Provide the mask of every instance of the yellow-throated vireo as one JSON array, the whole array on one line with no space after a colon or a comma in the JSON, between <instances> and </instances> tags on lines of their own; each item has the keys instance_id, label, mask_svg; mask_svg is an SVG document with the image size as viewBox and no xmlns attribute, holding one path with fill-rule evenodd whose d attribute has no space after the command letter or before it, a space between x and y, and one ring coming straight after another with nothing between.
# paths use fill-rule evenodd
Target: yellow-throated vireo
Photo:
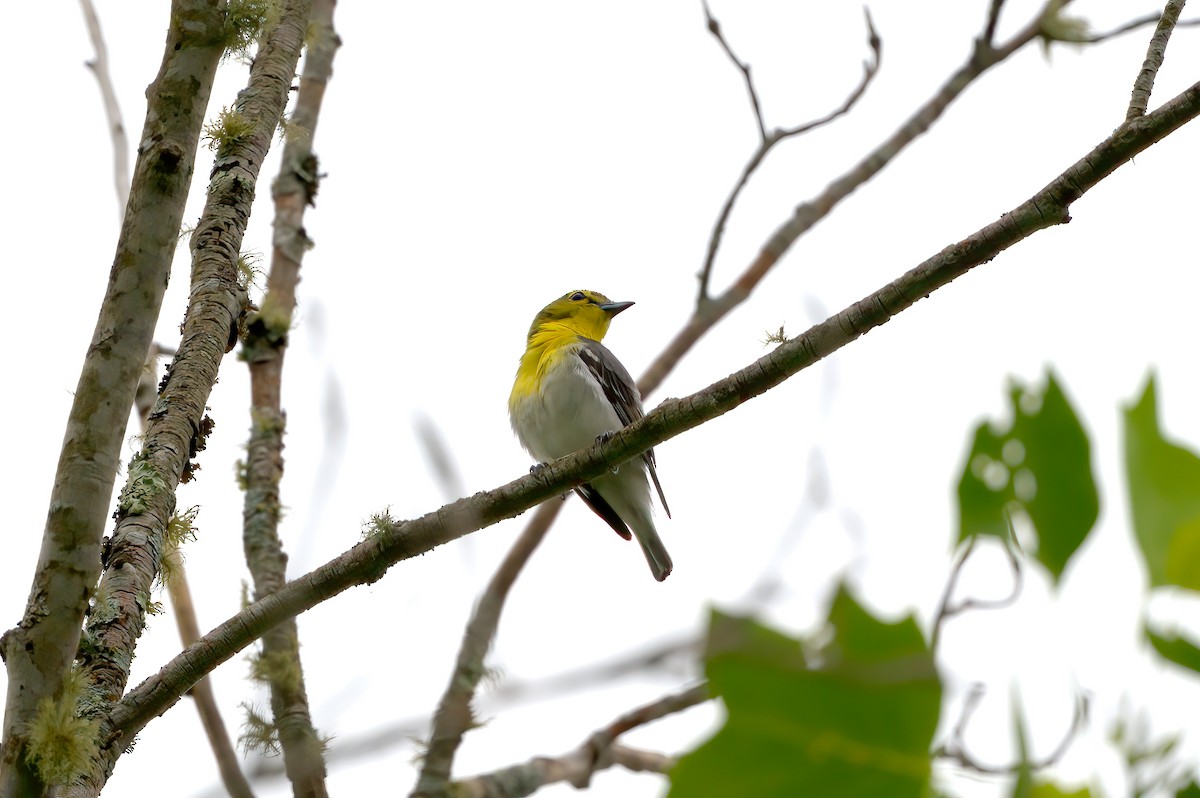
<instances>
[{"instance_id":1,"label":"yellow-throated vireo","mask_svg":"<svg viewBox=\"0 0 1200 798\"><path fill-rule=\"evenodd\" d=\"M537 314L530 328L508 404L512 426L522 445L540 463L546 463L592 445L598 438L614 432L645 415L639 393L628 371L601 342L613 317L635 303L613 301L594 291L573 291L550 303ZM653 449L574 489L586 504L626 540L636 536L656 580L662 581L672 572L672 562L652 521L649 484L652 480L667 516L671 515L656 473Z\"/></svg>"}]
</instances>

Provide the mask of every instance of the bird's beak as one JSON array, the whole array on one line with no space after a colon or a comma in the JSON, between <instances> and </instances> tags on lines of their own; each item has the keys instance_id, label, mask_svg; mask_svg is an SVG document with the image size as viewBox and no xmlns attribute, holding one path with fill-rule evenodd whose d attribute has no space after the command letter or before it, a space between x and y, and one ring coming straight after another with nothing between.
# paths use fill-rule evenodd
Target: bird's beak
<instances>
[{"instance_id":1,"label":"bird's beak","mask_svg":"<svg viewBox=\"0 0 1200 798\"><path fill-rule=\"evenodd\" d=\"M625 301L623 302L611 302L599 305L597 306L611 316L614 316L635 304L633 301Z\"/></svg>"}]
</instances>

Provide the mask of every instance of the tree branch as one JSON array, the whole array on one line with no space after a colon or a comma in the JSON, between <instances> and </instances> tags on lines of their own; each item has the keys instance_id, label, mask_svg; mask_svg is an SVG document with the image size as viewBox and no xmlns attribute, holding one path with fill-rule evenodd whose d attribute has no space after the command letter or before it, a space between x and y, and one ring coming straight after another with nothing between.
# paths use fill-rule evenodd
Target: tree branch
<instances>
[{"instance_id":1,"label":"tree branch","mask_svg":"<svg viewBox=\"0 0 1200 798\"><path fill-rule=\"evenodd\" d=\"M39 557L24 615L18 626L0 638L8 679L0 775L0 796L39 791L44 787L27 762L24 735L40 701L56 698L79 647L80 631L100 570L100 545L110 510L109 504L137 384L159 314L193 170L198 138L219 57L224 16L216 0L174 0L161 69L147 92L147 111L130 196L94 334L88 348L66 426Z\"/></svg>"},{"instance_id":2,"label":"tree branch","mask_svg":"<svg viewBox=\"0 0 1200 798\"><path fill-rule=\"evenodd\" d=\"M1087 695L1076 694L1071 725L1053 751L1039 759L1003 765L991 765L983 763L967 752L965 745L966 726L985 693L984 687L976 684L967 695L962 712L952 731L948 742L931 753L933 757L949 761L965 769L981 775L1014 775L1024 768L1034 771L1049 768L1060 760L1087 722L1089 710Z\"/></svg>"},{"instance_id":3,"label":"tree branch","mask_svg":"<svg viewBox=\"0 0 1200 798\"><path fill-rule=\"evenodd\" d=\"M1168 0L1149 43L1146 57L1141 70L1135 80L1126 117L1126 121L1145 115L1156 75L1164 60L1166 47L1184 6L1186 0Z\"/></svg>"},{"instance_id":4,"label":"tree branch","mask_svg":"<svg viewBox=\"0 0 1200 798\"><path fill-rule=\"evenodd\" d=\"M522 512L600 474L650 448L714 418L776 386L888 320L945 285L1037 231L1069 221L1069 205L1125 163L1200 114L1200 82L1151 113L1125 124L1029 199L998 219L925 261L902 276L730 376L688 397L667 401L607 441L555 461L539 471L504 485L448 504L417 519L399 522L385 516L377 518L368 537L355 547L255 603L210 632L125 696L107 719L104 727L113 745L124 744L150 720L173 705L195 680L224 662L275 625L355 585L371 583L381 578L392 565Z\"/></svg>"},{"instance_id":5,"label":"tree branch","mask_svg":"<svg viewBox=\"0 0 1200 798\"><path fill-rule=\"evenodd\" d=\"M881 42L868 11L864 9L872 58L865 61L859 83L839 108L816 120L788 129L776 129L768 134L766 130L758 96L750 72L750 67L736 56L722 34L719 24L710 12L707 2L703 2L708 28L732 62L743 73L760 137L759 145L746 165L722 206L711 233L703 265L699 275L698 308L709 301L709 287L715 259L726 225L738 198L752 176L775 145L789 138L798 136L825 125L848 113L863 95L867 87L879 70L881 55Z\"/></svg>"},{"instance_id":6,"label":"tree branch","mask_svg":"<svg viewBox=\"0 0 1200 798\"><path fill-rule=\"evenodd\" d=\"M615 739L629 730L711 699L706 682L683 691L670 695L627 713L593 734L581 746L565 755L554 758L536 757L526 763L454 783L437 795L453 795L457 798L523 798L550 784L566 781L578 789L586 789L594 772L618 763L633 771L667 772L674 763L672 759L664 756L616 745Z\"/></svg>"},{"instance_id":7,"label":"tree branch","mask_svg":"<svg viewBox=\"0 0 1200 798\"><path fill-rule=\"evenodd\" d=\"M955 99L982 74L1040 36L1042 19L1040 14L1008 42L998 47L977 39L968 61L947 80L937 92L894 133L851 169L833 182L817 197L796 207L791 217L776 230L753 261L730 287L720 295L698 303L692 316L650 366L640 382L644 394L652 392L666 377L695 343L725 316L749 297L753 290L797 239L828 214L857 188L871 179L894 158L935 123Z\"/></svg>"},{"instance_id":8,"label":"tree branch","mask_svg":"<svg viewBox=\"0 0 1200 798\"><path fill-rule=\"evenodd\" d=\"M253 798L253 793L243 772L221 715L209 677L205 676L194 685L190 692L216 762L224 786L230 798ZM174 561L169 569L163 568L163 580L169 596L182 646L187 647L199 639L200 631L182 553L176 548L173 555L164 552L164 559L170 557ZM135 397L135 408L144 433L157 396L158 362L161 355L174 355L175 351L154 343L150 347Z\"/></svg>"},{"instance_id":9,"label":"tree branch","mask_svg":"<svg viewBox=\"0 0 1200 798\"><path fill-rule=\"evenodd\" d=\"M932 625L930 648L936 652L942 629L946 621L962 613L978 609L1000 609L1013 605L1019 597L1023 586L1023 572L1020 561L1013 550L1012 545L1008 540L1003 541L1003 546L1013 574L1013 586L1009 595L999 599L981 599L973 597L966 598L955 604L950 603L963 568L975 549L980 537L976 535L971 537L952 567Z\"/></svg>"},{"instance_id":10,"label":"tree branch","mask_svg":"<svg viewBox=\"0 0 1200 798\"><path fill-rule=\"evenodd\" d=\"M94 59L86 64L96 78L100 90L113 148L114 185L118 201L118 216L123 218L128 200L130 183L128 161L128 143L118 102L108 67L108 55L98 16L91 0L80 0L88 33L96 54Z\"/></svg>"},{"instance_id":11,"label":"tree branch","mask_svg":"<svg viewBox=\"0 0 1200 798\"><path fill-rule=\"evenodd\" d=\"M152 586L159 569L164 530L174 510L177 484L190 478L194 467L190 461L203 447L212 422L203 415L223 356L232 349L247 302L237 262L261 166L283 112L308 23L309 0L285 0L252 64L247 88L239 93L236 109L222 112L218 130L209 133L217 147L206 205L192 240L191 292L179 349L153 410L141 449L130 465L128 481L119 499L107 566L96 595L97 610L92 611L77 658L101 712L104 702L116 702L124 692L137 642L143 629ZM68 789L67 795L76 798L98 794L127 741L114 748L109 740L98 749L90 771ZM216 39L224 42L223 24ZM139 283L135 294L148 290ZM178 224L168 232L172 240Z\"/></svg>"},{"instance_id":12,"label":"tree branch","mask_svg":"<svg viewBox=\"0 0 1200 798\"><path fill-rule=\"evenodd\" d=\"M509 591L533 552L540 543L561 509L562 501L550 501L541 505L505 557L481 597L466 628L450 681L435 713L429 741L413 796L437 795L444 792L449 781L454 757L465 733L476 724L471 705L478 685L485 672L484 659L495 636L501 614Z\"/></svg>"},{"instance_id":13,"label":"tree branch","mask_svg":"<svg viewBox=\"0 0 1200 798\"><path fill-rule=\"evenodd\" d=\"M277 530L281 515L280 484L283 474L283 439L287 420L281 404L283 365L296 302L296 293L302 260L311 243L304 230L304 211L312 204L319 185L318 163L312 147L325 90L332 73L333 59L340 43L333 27L334 0L313 0L308 28L309 43L294 110L285 128L287 136L278 176L272 185L275 213L272 261L261 309L248 317L242 351L250 372L252 425L247 450L243 529L245 557L253 579L255 599L274 593L286 582L287 559ZM303 673L296 619L289 619L264 634L255 673L268 682L274 729L296 798L325 798L328 794L325 778L324 743L313 725Z\"/></svg>"}]
</instances>

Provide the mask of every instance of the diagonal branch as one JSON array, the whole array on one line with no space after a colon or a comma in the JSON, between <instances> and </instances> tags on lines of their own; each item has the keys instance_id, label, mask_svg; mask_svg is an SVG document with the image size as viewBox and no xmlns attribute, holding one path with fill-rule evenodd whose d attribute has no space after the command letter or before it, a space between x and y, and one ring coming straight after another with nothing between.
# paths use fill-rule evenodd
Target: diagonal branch
<instances>
[{"instance_id":1,"label":"diagonal branch","mask_svg":"<svg viewBox=\"0 0 1200 798\"><path fill-rule=\"evenodd\" d=\"M799 136L827 124L848 113L862 96L879 69L881 57L881 41L874 27L869 11L864 10L868 34L868 43L873 57L864 62L863 73L858 84L839 108L820 118L795 127L783 129L778 128L767 133L756 89L752 80L749 66L736 56L722 34L719 24L704 1L703 5L709 29L729 58L744 76L760 136L759 144L723 204L710 236L704 262L699 275L698 306L709 302L709 288L713 266L728 220L737 201L751 177L774 146L784 140Z\"/></svg>"},{"instance_id":2,"label":"diagonal branch","mask_svg":"<svg viewBox=\"0 0 1200 798\"><path fill-rule=\"evenodd\" d=\"M248 316L242 351L250 373L252 426L247 448L243 528L244 554L253 579L255 599L277 591L286 581L287 558L277 529L283 513L279 487L284 472L283 447L286 419L281 400L284 359L295 308L302 258L311 245L304 228L305 211L313 202L319 185L318 163L312 147L325 91L332 74L333 59L340 43L333 27L334 0L312 0L307 37L308 45L294 111L286 126L287 138L278 175L272 186L275 214L272 261L261 309ZM263 636L261 652L255 659L256 674L268 682L274 730L296 798L323 798L328 795L323 742L313 725L303 673L296 619L288 619Z\"/></svg>"},{"instance_id":3,"label":"diagonal branch","mask_svg":"<svg viewBox=\"0 0 1200 798\"><path fill-rule=\"evenodd\" d=\"M653 365L638 385L644 397L654 390L668 371L723 314L706 315L707 287L717 248L733 206L744 185L773 145L784 137L802 133L846 113L863 93L878 68L881 45L868 12L866 19L874 60L864 64L864 77L841 108L819 120L791 129L767 134L759 100L749 67L732 51L706 1L702 0L708 28L729 58L743 75L760 135L761 145L727 200L715 224L700 279L700 300L693 320ZM450 682L437 710L431 733L429 754L424 761L416 792L430 791L450 780L453 755L472 722L469 706L483 671L483 659L493 639L507 589L499 595L489 586L478 604L468 626ZM1041 16L1020 35L999 51L990 44L1003 2L993 2L989 15L984 42L977 42L973 59L950 83L890 141L892 156L903 146L896 139L900 137L906 144L930 126L955 96L976 76L1040 35ZM545 534L540 511L510 554L501 569L517 572ZM838 189L848 195L859 182L864 182L886 163L878 148ZM678 346L684 336L692 336L684 347ZM735 304L748 296L752 284ZM828 198L825 214L834 207ZM765 269L755 278L755 283L765 275ZM827 190L827 199L838 184ZM512 563L514 554L523 558Z\"/></svg>"},{"instance_id":4,"label":"diagonal branch","mask_svg":"<svg viewBox=\"0 0 1200 798\"><path fill-rule=\"evenodd\" d=\"M190 692L214 756L223 785L231 798L253 798L253 793L240 764L220 712L210 678L206 675L194 685ZM162 570L162 580L168 592L182 645L186 647L201 638L194 603L186 575L186 568L181 552L176 547L172 553L165 551L163 558L172 560L169 570L165 561ZM157 384L158 360L163 355L173 355L175 351L154 343L150 348L135 398L135 408L144 435L149 416L157 397Z\"/></svg>"},{"instance_id":5,"label":"diagonal branch","mask_svg":"<svg viewBox=\"0 0 1200 798\"><path fill-rule=\"evenodd\" d=\"M901 127L847 172L833 182L817 197L796 207L791 217L780 226L765 244L755 259L729 288L720 295L698 302L692 316L649 367L639 384L644 393L652 392L671 372L686 353L727 314L747 299L758 284L797 240L854 191L872 178L916 139L927 131L965 89L985 72L1042 35L1042 15L1040 14L1007 43L998 46L976 39L970 58Z\"/></svg>"},{"instance_id":6,"label":"diagonal branch","mask_svg":"<svg viewBox=\"0 0 1200 798\"><path fill-rule=\"evenodd\" d=\"M272 627L351 587L379 580L392 565L520 513L598 475L656 445L723 414L774 387L884 323L953 280L1042 229L1069 221L1069 205L1134 157L1200 114L1200 86L1198 82L1148 115L1126 123L1033 196L992 223L948 247L882 288L787 342L745 368L686 398L669 400L607 441L573 454L506 485L453 502L416 519L400 522L384 517L377 518L370 536L355 547L258 601L213 630L124 697L105 720L105 732L114 745L130 739L154 717L168 709L200 677L237 653Z\"/></svg>"},{"instance_id":7,"label":"diagonal branch","mask_svg":"<svg viewBox=\"0 0 1200 798\"><path fill-rule=\"evenodd\" d=\"M440 794L449 782L454 757L465 733L477 724L471 706L478 685L485 673L484 659L495 636L506 599L513 584L555 520L563 501L550 501L541 505L507 554L483 593L466 628L450 681L435 713L428 746L413 796Z\"/></svg>"},{"instance_id":8,"label":"diagonal branch","mask_svg":"<svg viewBox=\"0 0 1200 798\"><path fill-rule=\"evenodd\" d=\"M1168 0L1151 39L1143 65L1135 81L1126 117L1126 121L1145 115L1157 73L1163 62L1168 41L1178 21L1186 0Z\"/></svg>"},{"instance_id":9,"label":"diagonal branch","mask_svg":"<svg viewBox=\"0 0 1200 798\"><path fill-rule=\"evenodd\" d=\"M587 788L594 772L619 764L631 770L664 773L675 763L670 758L617 745L615 740L627 731L674 713L693 707L710 699L708 683L701 683L678 693L672 694L626 713L592 735L577 749L556 758L536 757L525 763L488 774L474 777L452 784L446 792L460 798L523 798L552 783L566 782L579 789Z\"/></svg>"}]
</instances>

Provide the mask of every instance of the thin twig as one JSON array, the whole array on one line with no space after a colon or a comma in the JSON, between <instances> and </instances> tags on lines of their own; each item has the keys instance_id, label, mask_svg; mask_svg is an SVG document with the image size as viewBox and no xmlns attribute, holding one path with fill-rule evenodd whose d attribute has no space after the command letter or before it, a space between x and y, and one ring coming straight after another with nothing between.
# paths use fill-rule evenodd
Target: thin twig
<instances>
[{"instance_id":1,"label":"thin twig","mask_svg":"<svg viewBox=\"0 0 1200 798\"><path fill-rule=\"evenodd\" d=\"M759 98L752 78L749 64L739 59L725 38L718 22L711 12L707 0L702 0L702 7L705 15L707 27L729 59L742 74L746 87L761 140L766 140L767 136L764 119Z\"/></svg>"},{"instance_id":2,"label":"thin twig","mask_svg":"<svg viewBox=\"0 0 1200 798\"><path fill-rule=\"evenodd\" d=\"M682 691L669 695L626 713L617 718L607 726L593 733L585 743L585 747L591 750L595 761L601 761L609 749L621 735L633 729L671 714L682 711L709 700L712 698L709 684L705 681ZM573 782L574 786L581 789L589 785L591 773L588 772L585 777Z\"/></svg>"},{"instance_id":3,"label":"thin twig","mask_svg":"<svg viewBox=\"0 0 1200 798\"><path fill-rule=\"evenodd\" d=\"M982 37L982 41L989 46L993 44L1000 14L1005 0L991 0L990 8Z\"/></svg>"},{"instance_id":4,"label":"thin twig","mask_svg":"<svg viewBox=\"0 0 1200 798\"><path fill-rule=\"evenodd\" d=\"M635 674L644 674L654 668L672 673L683 671L684 664L693 662L704 644L694 633L621 654L609 660L564 671L558 674L535 680L506 680L480 697L478 706L485 713L531 701L543 701L588 689ZM330 743L327 761L344 763L374 755L419 738L427 733L433 719L429 714L402 719L362 735L340 735ZM253 779L279 776L284 772L276 759L263 759L248 770Z\"/></svg>"},{"instance_id":5,"label":"thin twig","mask_svg":"<svg viewBox=\"0 0 1200 798\"><path fill-rule=\"evenodd\" d=\"M944 623L955 616L970 611L982 609L1002 609L1013 605L1021 594L1023 586L1023 572L1019 558L1008 540L1004 540L1002 544L1013 574L1013 585L1008 596L997 599L982 599L971 597L962 600L953 606L950 603L963 567L972 554L979 539L977 535L970 538L952 568L935 614L931 635L931 649L936 651Z\"/></svg>"},{"instance_id":6,"label":"thin twig","mask_svg":"<svg viewBox=\"0 0 1200 798\"><path fill-rule=\"evenodd\" d=\"M522 512L591 479L657 445L721 415L766 392L886 322L924 298L1036 232L1069 221L1071 205L1125 163L1200 115L1200 82L1145 116L1123 125L1035 194L991 223L952 244L888 284L778 347L743 369L685 398L668 400L609 439L556 461L538 471L495 489L483 491L407 521L377 518L366 540L231 617L126 695L103 722L102 733L113 740L130 739L152 719L167 710L199 678L236 654L270 628L355 585L371 583L381 578L391 566Z\"/></svg>"},{"instance_id":7,"label":"thin twig","mask_svg":"<svg viewBox=\"0 0 1200 798\"><path fill-rule=\"evenodd\" d=\"M587 788L594 772L619 764L631 770L665 773L675 764L672 758L615 744L617 738L629 730L711 699L706 682L683 691L669 695L623 715L593 734L581 746L566 754L556 758L536 757L523 764L453 783L447 790L457 798L523 798L550 784L565 781L578 789Z\"/></svg>"},{"instance_id":8,"label":"thin twig","mask_svg":"<svg viewBox=\"0 0 1200 798\"><path fill-rule=\"evenodd\" d=\"M982 74L1041 36L1042 12L1005 44L994 46L977 39L968 61L948 78L938 91L891 135L842 176L833 181L819 196L796 207L791 217L778 228L734 283L720 295L698 302L692 316L648 368L638 385L646 395L656 389L698 341L726 315L748 298L759 283L796 241L854 191L873 177L935 123L958 96Z\"/></svg>"},{"instance_id":9,"label":"thin twig","mask_svg":"<svg viewBox=\"0 0 1200 798\"><path fill-rule=\"evenodd\" d=\"M840 107L820 118L791 128L776 129L768 134L766 130L757 92L751 77L749 66L737 57L724 37L718 23L703 2L709 29L733 64L743 73L760 135L759 145L745 166L723 204L711 233L703 265L699 273L698 306L709 301L709 288L715 260L728 220L739 197L751 177L774 146L784 140L798 136L830 123L849 112L862 96L879 69L882 45L868 10L864 9L869 45L873 56L863 62L863 74L858 84Z\"/></svg>"},{"instance_id":10,"label":"thin twig","mask_svg":"<svg viewBox=\"0 0 1200 798\"><path fill-rule=\"evenodd\" d=\"M976 683L965 698L963 709L946 743L932 752L934 758L946 760L972 772L982 775L1012 775L1024 768L1035 771L1049 768L1061 759L1087 722L1089 714L1089 700L1087 694L1076 693L1071 725L1052 751L1043 758L1002 765L992 765L983 763L967 752L965 745L966 726L985 694L985 687Z\"/></svg>"},{"instance_id":11,"label":"thin twig","mask_svg":"<svg viewBox=\"0 0 1200 798\"><path fill-rule=\"evenodd\" d=\"M253 791L244 773L217 704L211 678L207 674L195 684L190 693L216 761L222 784L231 798L253 798ZM186 576L185 566L181 561L167 583L167 587L182 643L185 648L195 643L200 637L193 600Z\"/></svg>"},{"instance_id":12,"label":"thin twig","mask_svg":"<svg viewBox=\"0 0 1200 798\"><path fill-rule=\"evenodd\" d=\"M1126 117L1128 121L1145 115L1148 106L1156 75L1164 60L1166 47L1180 16L1186 0L1168 0L1149 43L1145 60L1141 69L1135 80Z\"/></svg>"},{"instance_id":13,"label":"thin twig","mask_svg":"<svg viewBox=\"0 0 1200 798\"><path fill-rule=\"evenodd\" d=\"M243 771L217 704L211 678L206 675L195 684L190 692L216 762L222 783L230 798L253 798L253 792ZM164 578L181 642L184 648L193 644L201 637L194 603L186 575L186 565L182 556L178 556L169 578ZM144 434L149 416L157 396L157 367L159 358L163 355L174 354L174 350L161 346L157 342L151 345L135 396L135 407Z\"/></svg>"},{"instance_id":14,"label":"thin twig","mask_svg":"<svg viewBox=\"0 0 1200 798\"><path fill-rule=\"evenodd\" d=\"M100 90L113 148L113 175L118 204L118 217L123 219L128 199L130 182L129 171L129 147L120 109L108 67L108 55L98 16L91 0L80 0L86 25L95 53L95 58L85 63L96 78Z\"/></svg>"},{"instance_id":15,"label":"thin twig","mask_svg":"<svg viewBox=\"0 0 1200 798\"><path fill-rule=\"evenodd\" d=\"M450 681L435 713L428 747L413 796L439 795L450 781L453 760L465 733L476 724L471 706L477 687L485 672L483 661L495 635L506 598L515 580L551 526L562 506L562 501L550 501L540 506L506 555L481 597L466 628Z\"/></svg>"},{"instance_id":16,"label":"thin twig","mask_svg":"<svg viewBox=\"0 0 1200 798\"><path fill-rule=\"evenodd\" d=\"M1093 34L1087 34L1079 40L1080 43L1093 44L1109 40L1139 29L1149 24L1156 23L1162 16L1161 12L1153 12L1142 17L1137 18L1106 32ZM1200 26L1200 18L1185 20L1179 20L1176 25L1177 28Z\"/></svg>"}]
</instances>

